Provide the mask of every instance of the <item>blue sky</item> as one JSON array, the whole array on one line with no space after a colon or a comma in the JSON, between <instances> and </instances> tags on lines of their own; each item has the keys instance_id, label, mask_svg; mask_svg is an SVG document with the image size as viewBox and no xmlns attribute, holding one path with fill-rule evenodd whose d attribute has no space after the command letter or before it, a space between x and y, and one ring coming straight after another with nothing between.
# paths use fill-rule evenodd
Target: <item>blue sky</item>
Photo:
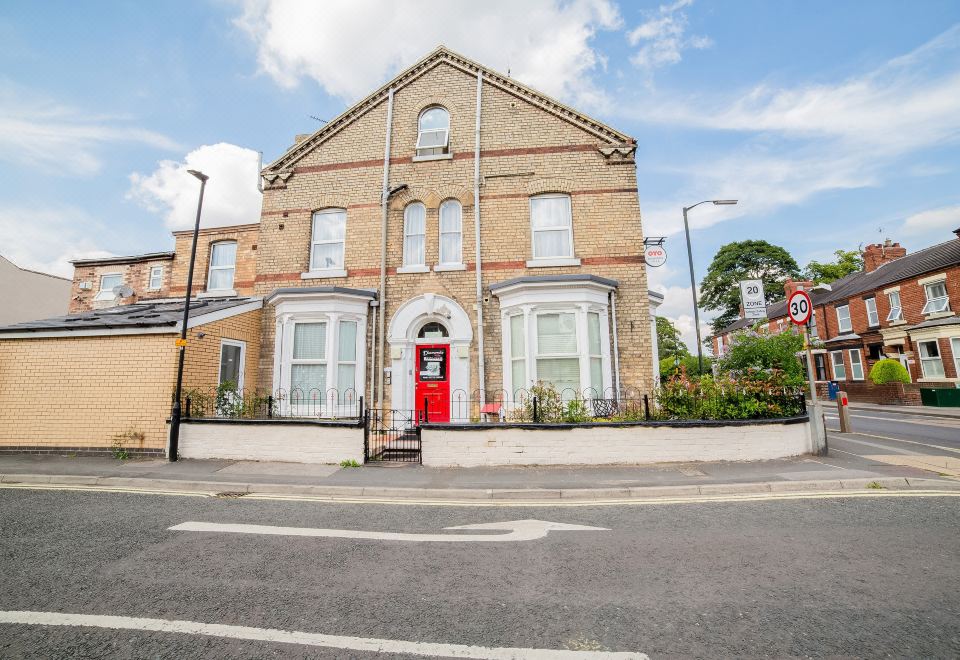
<instances>
[{"instance_id":1,"label":"blue sky","mask_svg":"<svg viewBox=\"0 0 960 660\"><path fill-rule=\"evenodd\" d=\"M693 213L695 265L700 277L720 244L757 237L785 246L801 264L889 236L912 250L951 238L950 230L960 225L960 5L954 1L901 2L697 1L619 3L608 0L479 3L251 0L244 2L6 3L0 14L0 38L5 52L0 79L0 252L23 266L70 274L69 257L146 252L171 247L170 229L190 225L197 186L183 171L197 165L212 175L206 218L211 225L258 220L259 197L255 190L256 150L269 162L291 145L294 134L311 132L343 109L441 42L584 110L637 138L639 190L647 235L668 234L668 265L650 271L651 281L668 295L663 311L691 335L688 273L679 229L681 206L717 196L743 200L734 208L699 207Z\"/></svg>"}]
</instances>

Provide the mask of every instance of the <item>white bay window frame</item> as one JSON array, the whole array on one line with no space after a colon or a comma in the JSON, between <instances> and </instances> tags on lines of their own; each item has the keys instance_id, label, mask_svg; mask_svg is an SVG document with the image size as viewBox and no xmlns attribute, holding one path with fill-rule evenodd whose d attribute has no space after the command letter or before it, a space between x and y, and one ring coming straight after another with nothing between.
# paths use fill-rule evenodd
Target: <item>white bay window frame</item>
<instances>
[{"instance_id":1,"label":"white bay window frame","mask_svg":"<svg viewBox=\"0 0 960 660\"><path fill-rule=\"evenodd\" d=\"M945 377L945 372L938 339L933 339L916 342L918 356L921 364L921 372L924 379L941 379Z\"/></svg>"}]
</instances>

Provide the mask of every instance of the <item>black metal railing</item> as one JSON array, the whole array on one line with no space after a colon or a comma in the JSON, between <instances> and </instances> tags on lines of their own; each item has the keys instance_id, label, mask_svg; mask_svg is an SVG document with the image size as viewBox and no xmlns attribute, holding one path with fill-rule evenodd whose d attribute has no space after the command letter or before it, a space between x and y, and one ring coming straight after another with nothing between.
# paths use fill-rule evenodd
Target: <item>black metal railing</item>
<instances>
[{"instance_id":1,"label":"black metal railing","mask_svg":"<svg viewBox=\"0 0 960 660\"><path fill-rule=\"evenodd\" d=\"M333 389L321 391L317 389L307 390L298 389L270 391L215 387L211 388L194 388L184 391L181 406L184 418L215 418L260 420L278 418L347 419L360 419L363 415L363 398L353 388L343 392Z\"/></svg>"},{"instance_id":2,"label":"black metal railing","mask_svg":"<svg viewBox=\"0 0 960 660\"><path fill-rule=\"evenodd\" d=\"M424 414L411 410L383 409L366 409L365 416L364 451L366 461L421 463L421 437L420 428Z\"/></svg>"}]
</instances>

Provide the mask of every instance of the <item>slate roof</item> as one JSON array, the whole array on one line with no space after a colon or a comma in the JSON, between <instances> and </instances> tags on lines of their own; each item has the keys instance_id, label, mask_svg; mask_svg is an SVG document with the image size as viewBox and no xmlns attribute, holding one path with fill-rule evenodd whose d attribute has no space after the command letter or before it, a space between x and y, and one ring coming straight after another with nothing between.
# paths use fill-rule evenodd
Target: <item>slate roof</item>
<instances>
[{"instance_id":1,"label":"slate roof","mask_svg":"<svg viewBox=\"0 0 960 660\"><path fill-rule=\"evenodd\" d=\"M0 328L0 337L5 333L100 329L143 328L153 328L169 326L173 330L182 318L184 305L183 301L135 303L52 318L18 323ZM257 298L212 298L191 301L190 308L191 319L254 302Z\"/></svg>"},{"instance_id":2,"label":"slate roof","mask_svg":"<svg viewBox=\"0 0 960 660\"><path fill-rule=\"evenodd\" d=\"M809 291L814 306L836 303L841 303L854 296L867 293L907 279L955 266L960 263L960 239L952 239L883 264L872 272L859 271L830 283L831 291ZM767 306L767 319L776 319L786 316L786 299L772 303ZM744 320L738 319L716 334L723 334L751 325L737 325ZM926 322L922 326L927 327Z\"/></svg>"},{"instance_id":3,"label":"slate roof","mask_svg":"<svg viewBox=\"0 0 960 660\"><path fill-rule=\"evenodd\" d=\"M490 284L488 288L492 292L515 284L566 283L586 282L599 284L613 288L617 288L620 283L616 280L612 279L590 274L559 274L555 275L531 276L521 276Z\"/></svg>"},{"instance_id":4,"label":"slate roof","mask_svg":"<svg viewBox=\"0 0 960 660\"><path fill-rule=\"evenodd\" d=\"M950 316L927 320L908 328L908 330L913 330L934 327L954 325L960 325L960 315Z\"/></svg>"}]
</instances>

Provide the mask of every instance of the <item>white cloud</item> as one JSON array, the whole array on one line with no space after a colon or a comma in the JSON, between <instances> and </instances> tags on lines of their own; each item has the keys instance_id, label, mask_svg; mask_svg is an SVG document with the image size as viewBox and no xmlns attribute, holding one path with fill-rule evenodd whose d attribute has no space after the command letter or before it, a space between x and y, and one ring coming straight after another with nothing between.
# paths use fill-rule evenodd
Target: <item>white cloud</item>
<instances>
[{"instance_id":1,"label":"white cloud","mask_svg":"<svg viewBox=\"0 0 960 660\"><path fill-rule=\"evenodd\" d=\"M0 158L17 166L30 166L54 173L66 173L76 175L93 175L103 166L97 151L109 143L135 143L166 150L178 149L175 142L158 133L131 125L129 118L110 116L95 116L48 99L40 98L6 81L0 81Z\"/></svg>"},{"instance_id":2,"label":"white cloud","mask_svg":"<svg viewBox=\"0 0 960 660\"><path fill-rule=\"evenodd\" d=\"M304 78L315 80L329 93L351 102L362 97L442 43L467 56L504 72L509 68L513 77L546 93L592 108L603 105L604 95L591 79L592 73L606 64L604 57L591 45L597 31L617 29L621 23L619 12L611 0L527 0L492 0L481 3L448 2L441 0L421 0L415 3L400 3L387 0L328 0L323 3L293 0L247 0L236 23L256 44L260 68L283 87L294 87Z\"/></svg>"},{"instance_id":3,"label":"white cloud","mask_svg":"<svg viewBox=\"0 0 960 660\"><path fill-rule=\"evenodd\" d=\"M195 220L199 189L199 181L188 173L188 169L200 170L210 177L205 192L201 222L204 227L252 223L260 221L261 196L256 187L258 178L258 155L256 151L225 143L204 145L188 153L182 162L167 160L159 162L157 170L147 175L136 173L130 175L131 187L127 195L148 209L163 215L166 225L173 230L193 227Z\"/></svg>"},{"instance_id":4,"label":"white cloud","mask_svg":"<svg viewBox=\"0 0 960 660\"><path fill-rule=\"evenodd\" d=\"M636 53L630 58L631 63L638 67L649 71L664 66L679 63L682 59L682 52L689 49L700 50L708 48L714 44L710 38L702 35L686 35L688 21L686 13L681 10L690 5L693 0L678 0L672 4L660 6L654 16L627 33L627 40L631 46L640 46Z\"/></svg>"},{"instance_id":5,"label":"white cloud","mask_svg":"<svg viewBox=\"0 0 960 660\"><path fill-rule=\"evenodd\" d=\"M680 207L702 199L725 197L740 198L740 206L717 209L701 207L691 214L691 225L703 227L733 217L762 214L785 206L798 204L822 192L881 185L894 176L903 176L905 157L924 149L956 145L960 135L960 26L955 26L907 55L892 60L863 75L831 85L821 84L775 89L763 84L733 99L690 98L620 106L634 110L633 118L650 122L704 129L742 132L745 140L718 157L703 153L693 164L657 165L661 170L686 176L691 183L673 199L645 209L647 232L673 233L681 229Z\"/></svg>"},{"instance_id":6,"label":"white cloud","mask_svg":"<svg viewBox=\"0 0 960 660\"><path fill-rule=\"evenodd\" d=\"M80 209L67 206L54 206L34 208L13 206L0 208L0 253L20 267L71 278L74 270L68 262L73 259L112 256L109 252L99 249L93 237L101 236L104 229L103 225Z\"/></svg>"},{"instance_id":7,"label":"white cloud","mask_svg":"<svg viewBox=\"0 0 960 660\"><path fill-rule=\"evenodd\" d=\"M960 205L954 205L924 211L910 216L904 221L903 230L914 232L921 232L939 230L953 230L960 227Z\"/></svg>"},{"instance_id":8,"label":"white cloud","mask_svg":"<svg viewBox=\"0 0 960 660\"><path fill-rule=\"evenodd\" d=\"M690 286L651 286L651 288L664 294L664 301L657 310L657 316L668 318L673 322L680 332L682 339L692 354L696 354L696 344L695 324L693 314L693 303ZM716 314L700 309L699 315L701 338L705 338L712 334L711 323Z\"/></svg>"}]
</instances>

